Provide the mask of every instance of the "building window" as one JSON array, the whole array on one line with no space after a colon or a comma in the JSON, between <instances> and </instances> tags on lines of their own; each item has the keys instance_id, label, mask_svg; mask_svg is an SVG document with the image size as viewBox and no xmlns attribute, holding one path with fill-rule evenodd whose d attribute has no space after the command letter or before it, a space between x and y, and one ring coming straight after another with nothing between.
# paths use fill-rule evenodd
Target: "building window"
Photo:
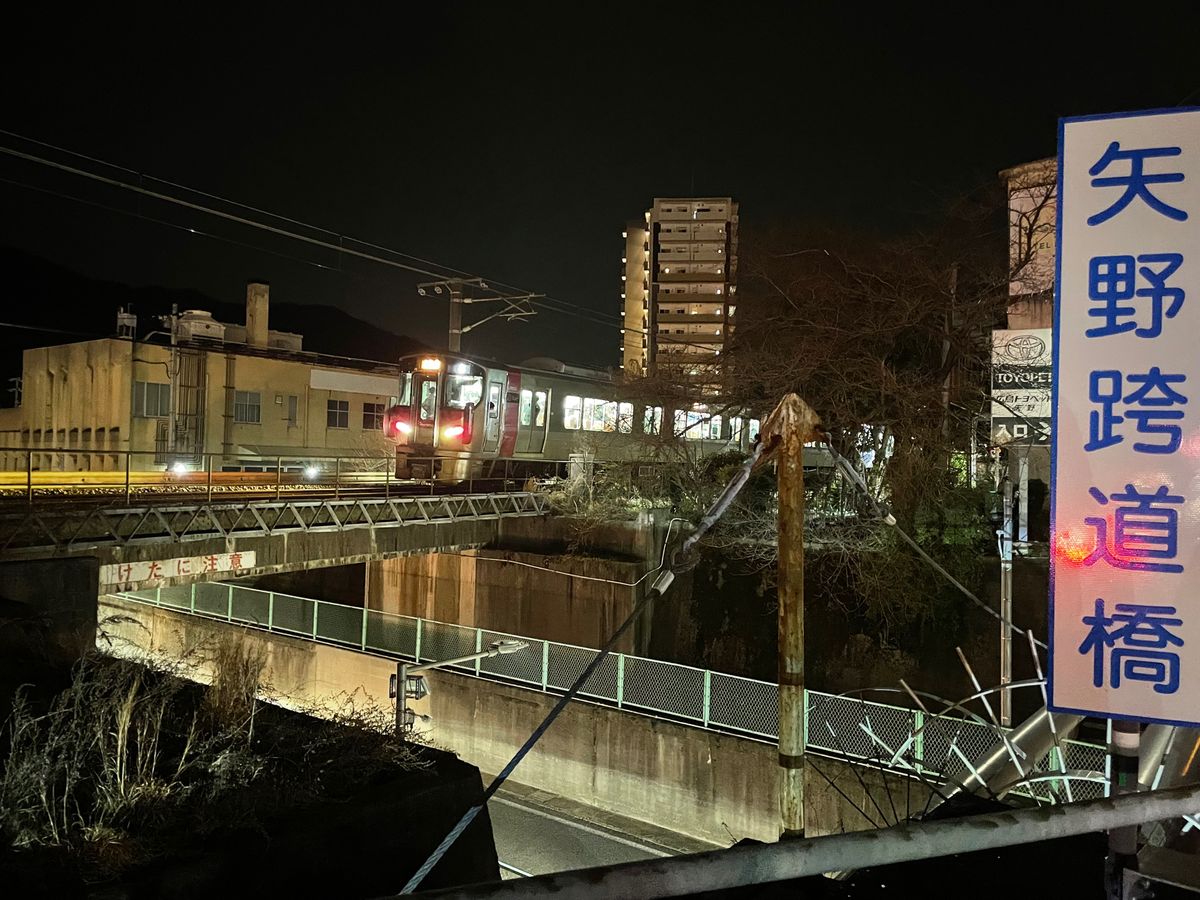
<instances>
[{"instance_id":1,"label":"building window","mask_svg":"<svg viewBox=\"0 0 1200 900\"><path fill-rule=\"evenodd\" d=\"M345 400L328 399L327 404L327 428L348 428L349 414L349 401Z\"/></svg>"},{"instance_id":2,"label":"building window","mask_svg":"<svg viewBox=\"0 0 1200 900\"><path fill-rule=\"evenodd\" d=\"M384 404L380 403L364 403L362 425L363 430L382 430L383 426Z\"/></svg>"},{"instance_id":3,"label":"building window","mask_svg":"<svg viewBox=\"0 0 1200 900\"><path fill-rule=\"evenodd\" d=\"M294 428L298 422L298 395L289 395L287 399L287 425Z\"/></svg>"},{"instance_id":4,"label":"building window","mask_svg":"<svg viewBox=\"0 0 1200 900\"><path fill-rule=\"evenodd\" d=\"M261 422L261 396L260 392L240 391L235 391L234 422L241 423L257 424Z\"/></svg>"},{"instance_id":5,"label":"building window","mask_svg":"<svg viewBox=\"0 0 1200 900\"><path fill-rule=\"evenodd\" d=\"M136 417L167 417L170 413L170 384L164 384L141 382L135 382L133 399L134 407L134 413Z\"/></svg>"}]
</instances>

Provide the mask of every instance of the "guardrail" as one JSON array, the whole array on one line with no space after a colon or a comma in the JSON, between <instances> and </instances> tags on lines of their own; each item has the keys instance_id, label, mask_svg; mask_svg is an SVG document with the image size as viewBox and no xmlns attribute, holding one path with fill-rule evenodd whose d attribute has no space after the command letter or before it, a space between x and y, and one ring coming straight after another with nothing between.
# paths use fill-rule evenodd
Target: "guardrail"
<instances>
[{"instance_id":1,"label":"guardrail","mask_svg":"<svg viewBox=\"0 0 1200 900\"><path fill-rule=\"evenodd\" d=\"M654 462L500 457L483 455L406 457L411 467L428 473L428 477L397 479L395 454L286 455L250 456L224 453L179 454L167 459L159 451L133 451L72 447L0 447L0 498L33 500L77 496L82 493L123 498L126 503L152 497L202 494L208 500L226 493L253 493L278 499L283 493L332 492L335 498L369 490L387 496L436 491L444 465L467 462L452 480L470 493L521 490L528 479L567 479L583 470L617 472L634 487L651 492L662 490L661 467Z\"/></svg>"},{"instance_id":2,"label":"guardrail","mask_svg":"<svg viewBox=\"0 0 1200 900\"><path fill-rule=\"evenodd\" d=\"M495 640L526 640L529 650L448 668L549 693L564 693L596 654L595 649L377 611L219 582L198 583L119 593L118 597L292 636L425 663L477 653ZM924 714L921 710L807 690L805 731L807 748L823 754L935 780L949 774L961 780L969 765L997 744L997 731L981 720ZM777 740L778 685L774 683L620 653L610 654L582 687L579 697L628 711L770 742ZM1088 799L1108 795L1105 746L1066 740L1038 763L1037 770L1050 776L1018 793L1046 802ZM1069 779L1053 779L1053 773L1073 772Z\"/></svg>"}]
</instances>

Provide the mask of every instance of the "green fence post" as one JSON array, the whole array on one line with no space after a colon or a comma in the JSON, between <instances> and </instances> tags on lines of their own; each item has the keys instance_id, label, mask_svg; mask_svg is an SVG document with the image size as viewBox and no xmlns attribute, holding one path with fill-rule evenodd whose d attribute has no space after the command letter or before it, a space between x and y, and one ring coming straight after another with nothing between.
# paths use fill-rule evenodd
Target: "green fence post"
<instances>
[{"instance_id":1,"label":"green fence post","mask_svg":"<svg viewBox=\"0 0 1200 900\"><path fill-rule=\"evenodd\" d=\"M195 582L192 582L190 590L190 601L189 610L193 615L195 612L196 598L197 586Z\"/></svg>"},{"instance_id":2,"label":"green fence post","mask_svg":"<svg viewBox=\"0 0 1200 900\"><path fill-rule=\"evenodd\" d=\"M422 628L424 619L420 618L417 618L417 625L415 647L414 653L416 661L420 662L421 658Z\"/></svg>"},{"instance_id":3,"label":"green fence post","mask_svg":"<svg viewBox=\"0 0 1200 900\"><path fill-rule=\"evenodd\" d=\"M360 644L360 649L365 652L367 642L368 610L364 604L362 611L362 622Z\"/></svg>"},{"instance_id":4,"label":"green fence post","mask_svg":"<svg viewBox=\"0 0 1200 900\"><path fill-rule=\"evenodd\" d=\"M625 670L625 654L616 654L617 658L616 701L618 708L623 707L624 678Z\"/></svg>"},{"instance_id":5,"label":"green fence post","mask_svg":"<svg viewBox=\"0 0 1200 900\"><path fill-rule=\"evenodd\" d=\"M318 634L318 618L320 601L314 599L313 603L312 620L312 639L316 642Z\"/></svg>"},{"instance_id":6,"label":"green fence post","mask_svg":"<svg viewBox=\"0 0 1200 900\"><path fill-rule=\"evenodd\" d=\"M228 587L227 600L227 621L232 623L232 606L234 586L231 583Z\"/></svg>"},{"instance_id":7,"label":"green fence post","mask_svg":"<svg viewBox=\"0 0 1200 900\"><path fill-rule=\"evenodd\" d=\"M710 725L711 702L711 670L704 670L703 694L703 723L706 728Z\"/></svg>"},{"instance_id":8,"label":"green fence post","mask_svg":"<svg viewBox=\"0 0 1200 900\"><path fill-rule=\"evenodd\" d=\"M155 591L155 601L156 605L161 605L161 586L156 586Z\"/></svg>"},{"instance_id":9,"label":"green fence post","mask_svg":"<svg viewBox=\"0 0 1200 900\"><path fill-rule=\"evenodd\" d=\"M273 631L273 609L275 596L274 592L269 592L268 599L268 618L267 622L269 631Z\"/></svg>"},{"instance_id":10,"label":"green fence post","mask_svg":"<svg viewBox=\"0 0 1200 900\"><path fill-rule=\"evenodd\" d=\"M809 739L809 692L806 687L803 692L802 702L801 743L801 748L807 748ZM779 731L778 724L776 730Z\"/></svg>"},{"instance_id":11,"label":"green fence post","mask_svg":"<svg viewBox=\"0 0 1200 900\"><path fill-rule=\"evenodd\" d=\"M541 687L544 692L548 690L548 656L549 642L543 639L542 658L542 670Z\"/></svg>"},{"instance_id":12,"label":"green fence post","mask_svg":"<svg viewBox=\"0 0 1200 900\"><path fill-rule=\"evenodd\" d=\"M914 713L914 738L912 750L915 768L918 773L922 772L924 768L923 764L924 744L924 731L925 717L924 712L917 709Z\"/></svg>"}]
</instances>

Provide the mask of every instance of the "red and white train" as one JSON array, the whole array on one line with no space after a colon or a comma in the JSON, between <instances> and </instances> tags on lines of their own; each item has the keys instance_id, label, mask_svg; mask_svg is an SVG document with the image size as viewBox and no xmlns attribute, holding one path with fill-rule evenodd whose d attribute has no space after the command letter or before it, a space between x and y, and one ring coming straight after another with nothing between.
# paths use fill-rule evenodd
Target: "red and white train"
<instances>
[{"instance_id":1,"label":"red and white train","mask_svg":"<svg viewBox=\"0 0 1200 900\"><path fill-rule=\"evenodd\" d=\"M450 480L485 477L492 472L491 460L562 461L577 453L599 460L636 460L648 457L653 445L671 441L686 442L699 456L739 448L746 451L758 435L759 419L746 416L721 416L700 407L676 410L635 401L628 390L603 371L573 366L548 358L531 359L515 367L457 354L427 354L402 358L398 405L388 410L383 431L397 447L396 476Z\"/></svg>"}]
</instances>

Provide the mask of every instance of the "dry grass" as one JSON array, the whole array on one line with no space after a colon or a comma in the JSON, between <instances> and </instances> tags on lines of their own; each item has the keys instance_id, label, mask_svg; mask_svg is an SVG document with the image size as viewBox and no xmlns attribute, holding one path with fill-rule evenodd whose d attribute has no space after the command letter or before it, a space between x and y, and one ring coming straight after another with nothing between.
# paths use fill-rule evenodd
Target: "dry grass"
<instances>
[{"instance_id":1,"label":"dry grass","mask_svg":"<svg viewBox=\"0 0 1200 900\"><path fill-rule=\"evenodd\" d=\"M187 660L168 670L94 655L81 661L68 688L40 706L25 691L17 695L8 723L10 746L0 779L0 840L10 849L59 848L92 880L102 880L154 857L197 846L208 835L243 828L258 829L271 816L322 799L344 799L381 772L423 767L418 749L390 734L390 714L352 697L341 698L328 708L311 711L327 721L315 721L260 702L265 658L261 650L233 635L212 648L208 658L215 670L212 687L205 688L179 676L193 667Z\"/></svg>"}]
</instances>

